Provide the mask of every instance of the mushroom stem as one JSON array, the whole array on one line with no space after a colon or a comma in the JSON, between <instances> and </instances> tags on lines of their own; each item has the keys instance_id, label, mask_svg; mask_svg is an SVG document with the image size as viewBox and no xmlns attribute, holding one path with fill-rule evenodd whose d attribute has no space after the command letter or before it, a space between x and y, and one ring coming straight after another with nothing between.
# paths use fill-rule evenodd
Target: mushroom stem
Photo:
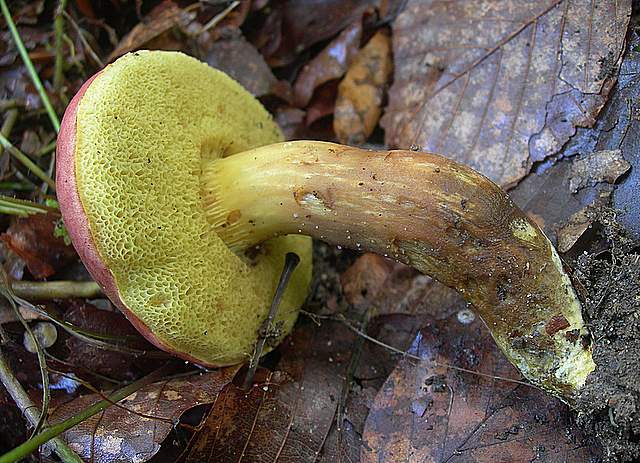
<instances>
[{"instance_id":1,"label":"mushroom stem","mask_svg":"<svg viewBox=\"0 0 640 463\"><path fill-rule=\"evenodd\" d=\"M571 403L590 372L595 368L589 347L588 331L583 322L580 304L555 250L541 230L518 209L502 189L474 170L437 155L408 151L373 152L325 142L299 141L274 144L213 161L204 166L202 192L210 222L220 237L238 254L274 236L286 234L305 234L330 243L387 256L409 265L459 291L483 319L500 348L530 381Z\"/></svg>"}]
</instances>

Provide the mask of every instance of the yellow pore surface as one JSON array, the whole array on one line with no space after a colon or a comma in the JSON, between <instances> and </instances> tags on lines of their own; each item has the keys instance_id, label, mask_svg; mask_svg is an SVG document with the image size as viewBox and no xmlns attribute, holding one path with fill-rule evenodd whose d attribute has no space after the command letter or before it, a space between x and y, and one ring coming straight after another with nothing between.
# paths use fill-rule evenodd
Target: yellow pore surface
<instances>
[{"instance_id":1,"label":"yellow pore surface","mask_svg":"<svg viewBox=\"0 0 640 463\"><path fill-rule=\"evenodd\" d=\"M308 291L311 275L311 241L309 237L289 236L268 240L256 262L250 263L232 253L214 232L204 213L201 180L202 167L210 160L282 140L280 131L260 103L228 76L184 54L172 52L142 51L124 56L105 69L89 87L78 108L76 150L76 174L79 193L98 252L114 276L122 301L148 328L150 333L174 352L195 358L206 364L219 366L241 362L252 354L259 327L267 315L286 252L295 251L301 260L280 306L277 320L283 323L283 335L290 331Z\"/></svg>"}]
</instances>

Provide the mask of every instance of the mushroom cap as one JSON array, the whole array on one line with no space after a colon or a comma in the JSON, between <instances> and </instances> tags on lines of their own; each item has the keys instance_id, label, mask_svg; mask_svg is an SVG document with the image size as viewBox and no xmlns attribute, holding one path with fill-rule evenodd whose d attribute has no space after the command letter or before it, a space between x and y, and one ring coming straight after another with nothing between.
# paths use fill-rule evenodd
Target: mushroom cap
<instances>
[{"instance_id":1,"label":"mushroom cap","mask_svg":"<svg viewBox=\"0 0 640 463\"><path fill-rule=\"evenodd\" d=\"M283 140L282 134L263 106L231 78L193 58L177 52L141 51L123 56L87 81L71 102L64 115L57 150L57 192L63 217L74 245L93 278L143 335L163 350L207 366L221 366L242 362L251 356L260 326L266 317L288 251L297 253L302 258L282 299L276 320L281 328L280 339L290 331L307 294L311 278L311 238L291 235L268 240L252 259L234 254L214 231L204 211L201 172L207 161Z\"/></svg>"}]
</instances>

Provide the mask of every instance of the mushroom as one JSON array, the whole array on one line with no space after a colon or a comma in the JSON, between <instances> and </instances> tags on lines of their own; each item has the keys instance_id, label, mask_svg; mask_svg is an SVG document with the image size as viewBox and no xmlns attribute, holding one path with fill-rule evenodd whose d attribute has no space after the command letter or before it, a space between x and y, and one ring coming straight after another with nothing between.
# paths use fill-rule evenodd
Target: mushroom
<instances>
[{"instance_id":1,"label":"mushroom","mask_svg":"<svg viewBox=\"0 0 640 463\"><path fill-rule=\"evenodd\" d=\"M255 345L286 251L296 251L302 261L285 296L280 316L283 335L291 328L310 282L311 254L309 236L331 243L384 255L411 266L460 292L485 322L502 351L529 381L571 402L594 366L580 304L556 251L538 226L516 207L504 191L478 172L438 155L412 151L371 151L319 141L281 142L282 135L260 104L230 78L193 58L176 52L142 51L122 57L85 83L66 111L58 146L58 195L63 216L76 249L98 283L144 335L161 348L204 365L222 365L244 360Z\"/></svg>"}]
</instances>

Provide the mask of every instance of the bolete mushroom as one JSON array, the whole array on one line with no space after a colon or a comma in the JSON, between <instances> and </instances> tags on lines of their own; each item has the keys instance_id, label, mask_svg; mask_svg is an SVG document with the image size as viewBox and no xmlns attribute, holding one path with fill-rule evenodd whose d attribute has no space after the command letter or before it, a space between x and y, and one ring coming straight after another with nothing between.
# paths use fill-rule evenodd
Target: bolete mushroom
<instances>
[{"instance_id":1,"label":"bolete mushroom","mask_svg":"<svg viewBox=\"0 0 640 463\"><path fill-rule=\"evenodd\" d=\"M92 275L141 332L163 349L208 366L242 362L253 349L287 250L298 253L302 261L287 292L280 315L283 335L290 329L309 286L311 258L309 236L351 248L379 253L407 264L459 291L483 319L500 348L531 382L571 402L594 366L579 301L552 245L535 223L516 207L503 190L476 171L435 154L410 151L375 152L319 141L281 142L282 136L262 106L229 77L184 54L150 51L127 54L86 82L66 111L58 146L58 194L64 219L73 242ZM262 245L257 255L246 256L257 245Z\"/></svg>"}]
</instances>

